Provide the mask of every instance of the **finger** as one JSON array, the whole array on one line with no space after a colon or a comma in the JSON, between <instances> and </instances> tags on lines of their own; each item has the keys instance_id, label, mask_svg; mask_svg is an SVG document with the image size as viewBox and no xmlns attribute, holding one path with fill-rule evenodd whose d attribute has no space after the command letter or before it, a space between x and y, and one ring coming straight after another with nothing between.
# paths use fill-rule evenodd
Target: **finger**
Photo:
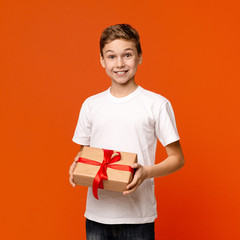
<instances>
[{"instance_id":1,"label":"finger","mask_svg":"<svg viewBox=\"0 0 240 240\"><path fill-rule=\"evenodd\" d=\"M127 185L126 189L127 187L127 190L133 189L131 188L134 188L134 186L136 186L139 180L139 178L135 177L134 177L131 183Z\"/></svg>"},{"instance_id":2,"label":"finger","mask_svg":"<svg viewBox=\"0 0 240 240\"><path fill-rule=\"evenodd\" d=\"M72 173L77 163L75 162L73 162L69 169L69 174L73 174Z\"/></svg>"},{"instance_id":3,"label":"finger","mask_svg":"<svg viewBox=\"0 0 240 240\"><path fill-rule=\"evenodd\" d=\"M136 185L132 188L123 192L123 195L125 195L129 194L133 192L137 189L139 184Z\"/></svg>"},{"instance_id":4,"label":"finger","mask_svg":"<svg viewBox=\"0 0 240 240\"><path fill-rule=\"evenodd\" d=\"M136 169L140 168L141 166L141 164L137 163L135 163L131 165L131 168Z\"/></svg>"},{"instance_id":5,"label":"finger","mask_svg":"<svg viewBox=\"0 0 240 240\"><path fill-rule=\"evenodd\" d=\"M70 183L74 188L76 185L73 181L73 176L71 174L69 178Z\"/></svg>"}]
</instances>

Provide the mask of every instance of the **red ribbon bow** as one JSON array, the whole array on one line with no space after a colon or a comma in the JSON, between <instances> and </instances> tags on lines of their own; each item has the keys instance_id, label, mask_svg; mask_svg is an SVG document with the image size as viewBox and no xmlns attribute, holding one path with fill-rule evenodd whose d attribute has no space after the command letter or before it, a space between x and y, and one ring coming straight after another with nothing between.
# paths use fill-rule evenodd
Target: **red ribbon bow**
<instances>
[{"instance_id":1,"label":"red ribbon bow","mask_svg":"<svg viewBox=\"0 0 240 240\"><path fill-rule=\"evenodd\" d=\"M133 174L133 170L130 165L112 164L115 163L121 159L121 155L120 152L115 152L117 155L112 157L113 153L114 155L114 151L113 150L109 150L103 149L104 153L104 158L102 162L102 163L92 160L80 157L78 160L78 162L85 163L87 164L100 166L100 168L97 173L93 181L92 189L94 197L99 200L98 195L98 188L104 189L103 188L103 180L107 180L108 178L107 173L107 169L108 167L114 169L132 172Z\"/></svg>"}]
</instances>

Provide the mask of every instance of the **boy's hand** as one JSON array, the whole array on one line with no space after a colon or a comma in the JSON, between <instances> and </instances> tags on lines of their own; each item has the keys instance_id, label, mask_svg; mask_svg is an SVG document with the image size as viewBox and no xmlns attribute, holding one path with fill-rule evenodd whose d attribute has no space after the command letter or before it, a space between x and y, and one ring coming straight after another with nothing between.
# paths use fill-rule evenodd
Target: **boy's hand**
<instances>
[{"instance_id":1,"label":"boy's hand","mask_svg":"<svg viewBox=\"0 0 240 240\"><path fill-rule=\"evenodd\" d=\"M127 186L127 190L123 192L123 195L129 194L135 191L147 177L147 172L146 167L145 167L138 163L136 163L131 166L134 170L135 168L135 173L132 182Z\"/></svg>"},{"instance_id":2,"label":"boy's hand","mask_svg":"<svg viewBox=\"0 0 240 240\"><path fill-rule=\"evenodd\" d=\"M69 178L70 184L74 187L75 187L75 183L73 181L73 172L76 166L78 160L80 156L80 151L75 158L74 161L70 167L69 172L69 176L70 174Z\"/></svg>"}]
</instances>

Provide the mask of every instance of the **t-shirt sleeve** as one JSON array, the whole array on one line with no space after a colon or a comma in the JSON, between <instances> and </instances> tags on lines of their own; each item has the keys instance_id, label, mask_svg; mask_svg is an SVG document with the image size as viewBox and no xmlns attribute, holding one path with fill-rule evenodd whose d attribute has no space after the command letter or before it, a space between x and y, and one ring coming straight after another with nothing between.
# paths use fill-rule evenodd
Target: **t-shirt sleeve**
<instances>
[{"instance_id":1,"label":"t-shirt sleeve","mask_svg":"<svg viewBox=\"0 0 240 240\"><path fill-rule=\"evenodd\" d=\"M176 141L180 139L177 129L176 124L175 118L174 114L173 109L170 102L168 101L167 101L160 111L157 118L155 127L156 131L156 135L157 137L164 147L171 143Z\"/></svg>"},{"instance_id":2,"label":"t-shirt sleeve","mask_svg":"<svg viewBox=\"0 0 240 240\"><path fill-rule=\"evenodd\" d=\"M89 107L86 101L85 101L82 106L80 112L76 128L74 134L72 141L74 142L81 145L90 145L90 139L91 127L89 119Z\"/></svg>"}]
</instances>

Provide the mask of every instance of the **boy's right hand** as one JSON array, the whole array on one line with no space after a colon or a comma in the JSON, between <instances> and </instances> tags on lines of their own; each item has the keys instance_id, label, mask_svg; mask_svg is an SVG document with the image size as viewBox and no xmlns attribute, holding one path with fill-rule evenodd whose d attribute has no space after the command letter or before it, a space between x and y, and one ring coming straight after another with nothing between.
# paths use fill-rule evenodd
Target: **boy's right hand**
<instances>
[{"instance_id":1,"label":"boy's right hand","mask_svg":"<svg viewBox=\"0 0 240 240\"><path fill-rule=\"evenodd\" d=\"M80 156L80 151L75 158L73 163L71 165L69 171L69 176L70 174L69 179L70 183L74 188L76 185L73 181L73 172L76 166L78 160Z\"/></svg>"}]
</instances>

